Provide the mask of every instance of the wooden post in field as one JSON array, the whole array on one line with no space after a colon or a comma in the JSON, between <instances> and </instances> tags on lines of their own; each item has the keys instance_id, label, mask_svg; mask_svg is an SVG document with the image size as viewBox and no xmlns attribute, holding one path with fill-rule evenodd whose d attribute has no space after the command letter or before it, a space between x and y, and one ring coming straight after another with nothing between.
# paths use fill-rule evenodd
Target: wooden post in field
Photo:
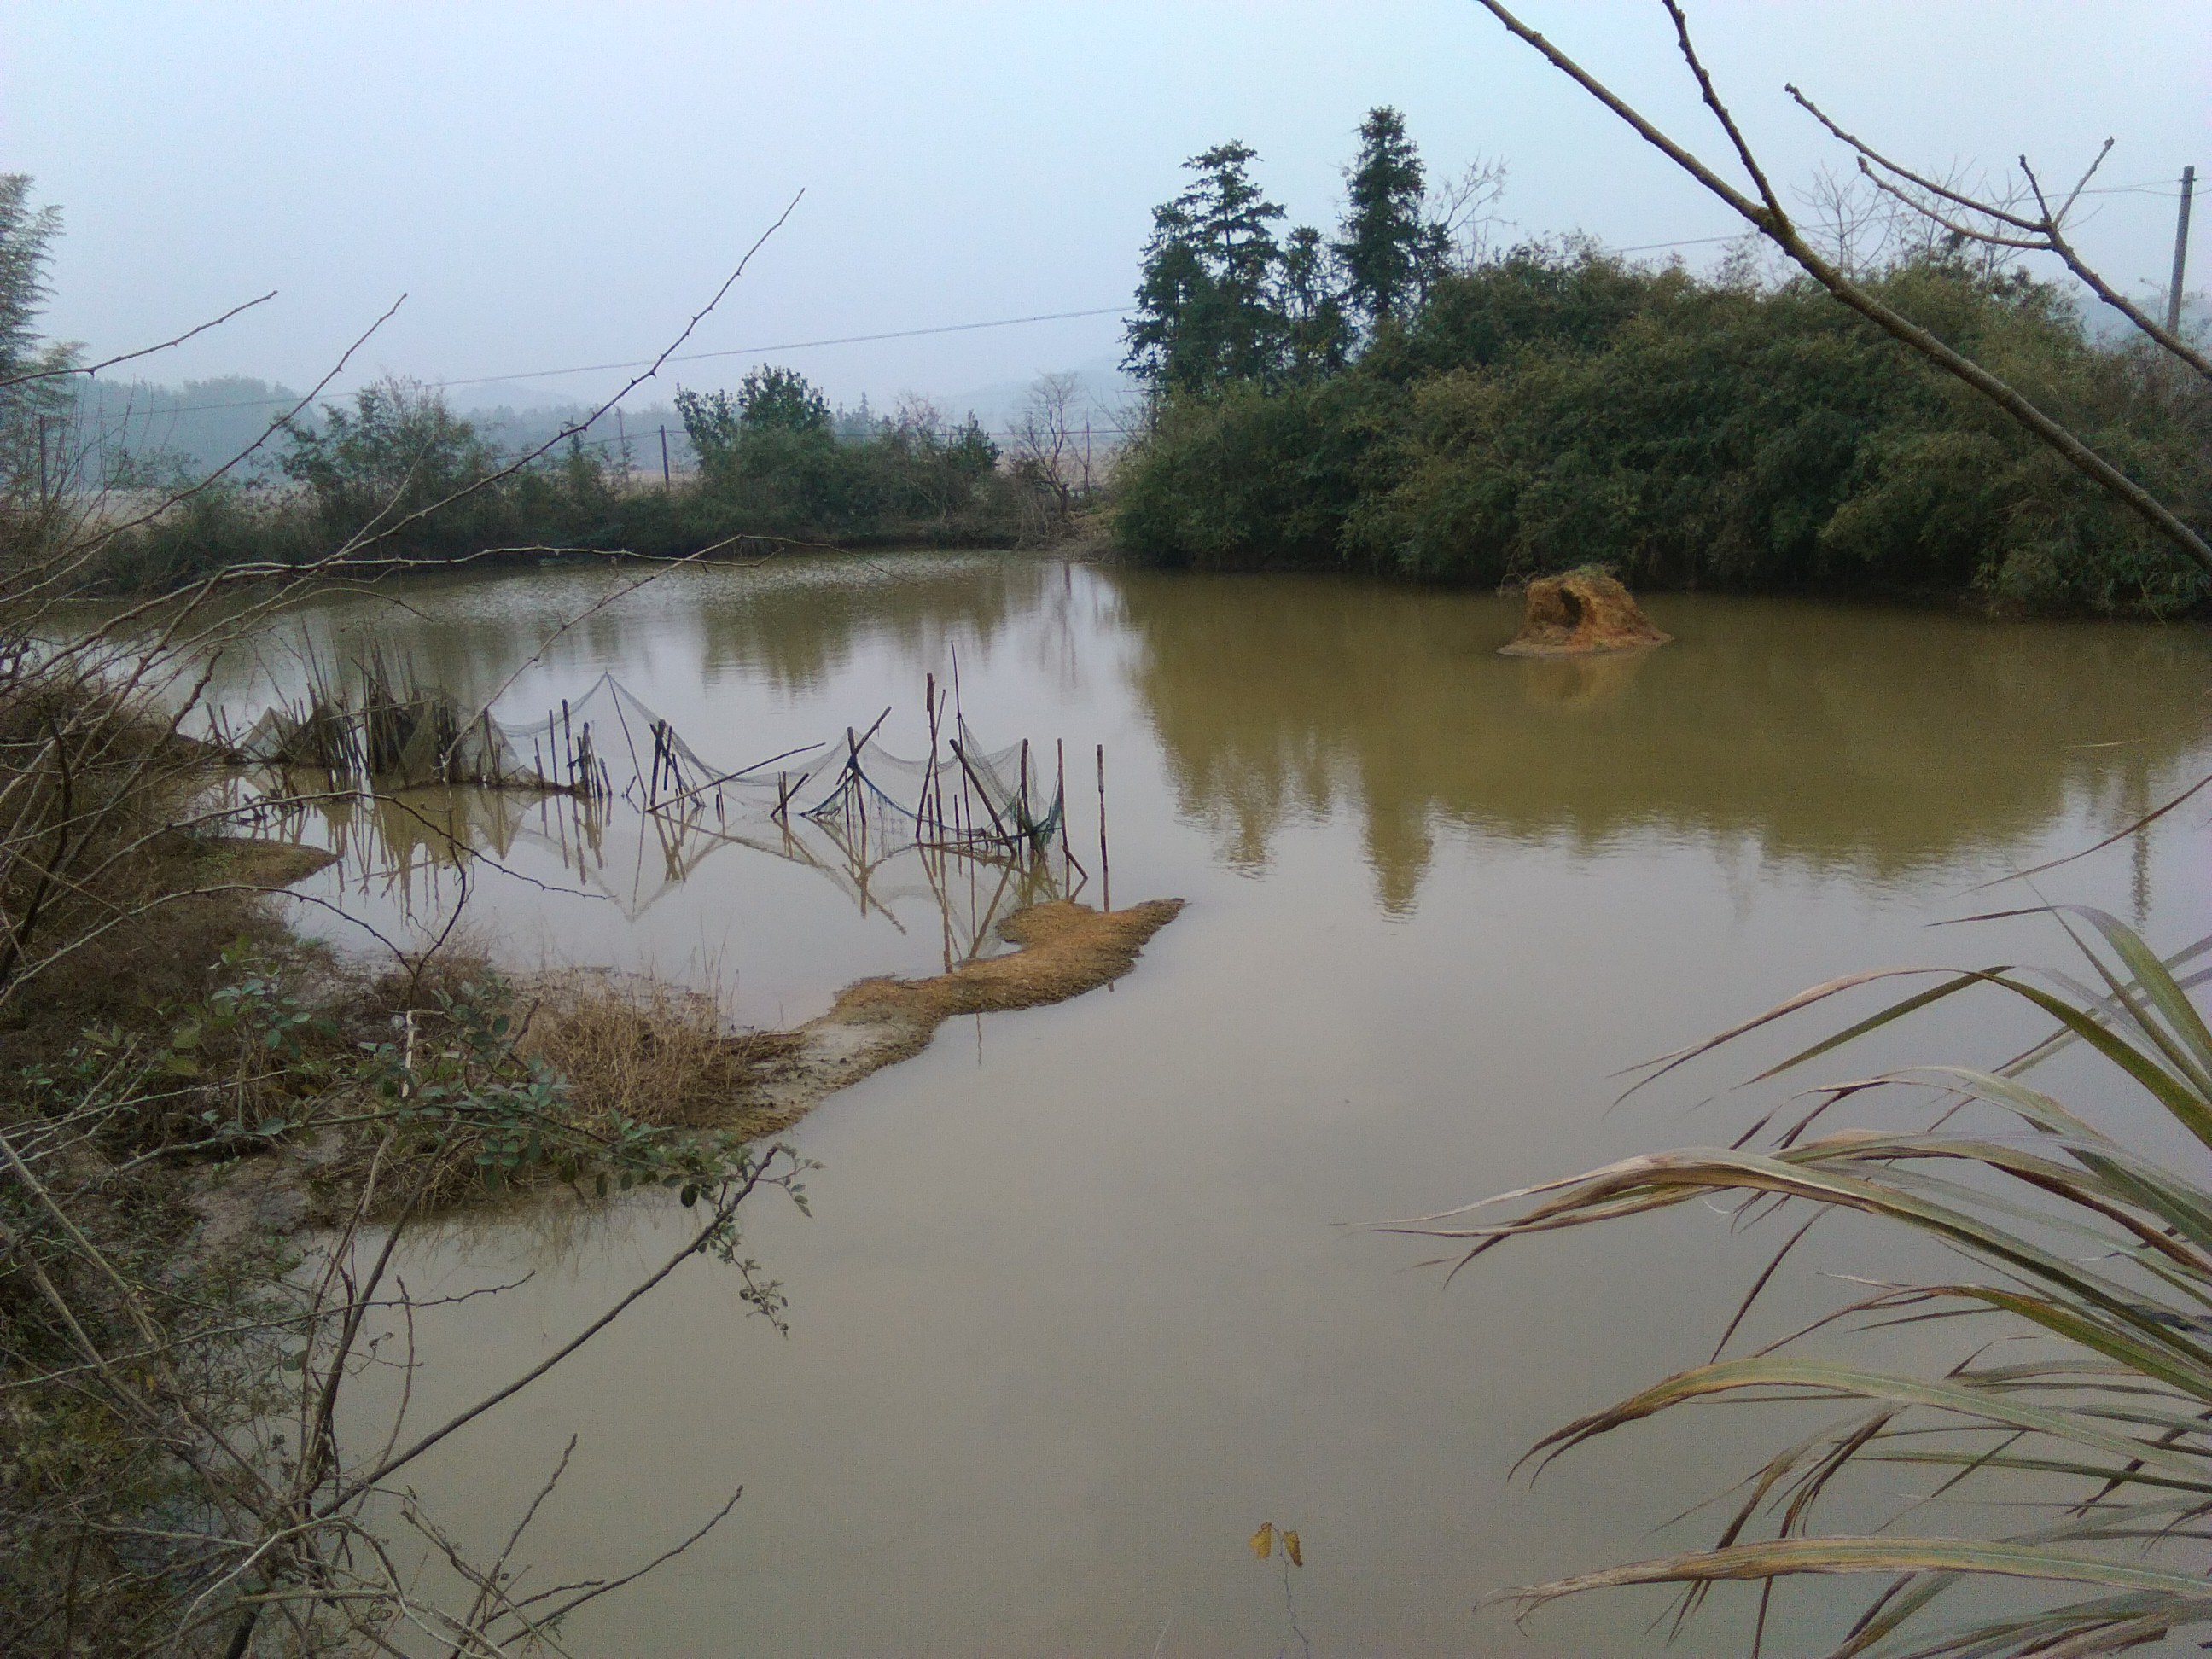
<instances>
[{"instance_id":1,"label":"wooden post in field","mask_svg":"<svg viewBox=\"0 0 2212 1659\"><path fill-rule=\"evenodd\" d=\"M666 428L664 422L659 427L659 439L663 471L665 492L672 487Z\"/></svg>"}]
</instances>

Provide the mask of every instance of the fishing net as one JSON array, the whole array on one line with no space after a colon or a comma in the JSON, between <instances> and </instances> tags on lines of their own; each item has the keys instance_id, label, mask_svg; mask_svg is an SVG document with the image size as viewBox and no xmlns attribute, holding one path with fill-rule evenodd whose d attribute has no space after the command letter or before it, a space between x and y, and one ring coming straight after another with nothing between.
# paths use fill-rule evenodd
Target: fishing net
<instances>
[{"instance_id":1,"label":"fishing net","mask_svg":"<svg viewBox=\"0 0 2212 1659\"><path fill-rule=\"evenodd\" d=\"M359 707L325 697L270 707L227 746L240 760L275 766L314 768L353 782L407 788L439 783L504 787L558 787L544 760L531 750L536 728L512 728L483 713L471 716L436 693L399 696L371 695Z\"/></svg>"},{"instance_id":2,"label":"fishing net","mask_svg":"<svg viewBox=\"0 0 2212 1659\"><path fill-rule=\"evenodd\" d=\"M1027 742L988 750L958 714L941 751L920 760L896 754L877 736L890 710L863 734L850 726L838 738L734 768L702 756L672 725L610 674L539 722L520 726L487 721L489 763L528 753L538 779L551 788L578 781L596 764L600 790L654 813L714 811L718 820L803 818L886 853L902 844L1026 843L1041 851L1060 833L1066 790L1056 762L1050 779Z\"/></svg>"},{"instance_id":3,"label":"fishing net","mask_svg":"<svg viewBox=\"0 0 2212 1659\"><path fill-rule=\"evenodd\" d=\"M404 670L376 663L343 693L325 675L314 696L264 710L241 737L216 734L235 757L276 769L313 768L337 788L270 778L238 787L264 797L276 833L306 836L311 813L338 860L334 878L384 894L406 914L443 905L447 876L480 852L504 868L526 847L533 868L555 861L575 886L612 901L633 921L686 883L705 860L732 848L774 857L831 883L865 915L941 934L946 965L1006 948L994 924L1012 909L1067 894L1080 867L1065 837L1066 802L1059 752L1024 743L987 748L956 708L932 707L921 759L896 753L881 739L890 709L868 726L740 766L701 753L666 718L609 673L532 720L501 720L420 687Z\"/></svg>"},{"instance_id":4,"label":"fishing net","mask_svg":"<svg viewBox=\"0 0 2212 1659\"><path fill-rule=\"evenodd\" d=\"M733 768L703 756L665 719L607 672L577 698L562 700L541 718L516 723L465 710L435 692L393 693L372 679L357 707L329 696L269 708L229 747L242 759L278 766L311 766L379 788L463 785L616 800L680 822L712 814L715 822L807 820L853 849L880 856L906 846L1045 850L1061 830L1066 793L1056 755L1050 776L1028 742L988 750L957 712L939 750L939 722L932 720L932 755L917 760L895 754L877 737L890 710L867 729Z\"/></svg>"}]
</instances>

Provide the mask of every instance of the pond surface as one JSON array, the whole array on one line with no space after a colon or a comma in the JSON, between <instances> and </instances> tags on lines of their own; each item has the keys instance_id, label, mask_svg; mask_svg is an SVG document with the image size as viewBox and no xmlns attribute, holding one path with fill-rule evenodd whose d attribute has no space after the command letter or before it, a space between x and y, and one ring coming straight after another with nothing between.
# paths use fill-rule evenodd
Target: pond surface
<instances>
[{"instance_id":1,"label":"pond surface","mask_svg":"<svg viewBox=\"0 0 2212 1659\"><path fill-rule=\"evenodd\" d=\"M1708 1098L1778 1051L1751 1044L1690 1080L1613 1104L1621 1070L1838 973L1892 963L2063 959L2047 921L1928 926L2033 896L1976 884L2092 843L2212 763L2212 639L2197 629L2045 624L1738 599L1659 597L1648 608L1679 642L1648 655L1565 663L1497 658L1516 619L1505 600L1302 578L1179 576L984 556L889 555L678 570L556 632L630 576L568 568L444 580L319 603L264 640L259 670L295 684L307 643L329 661L374 637L463 699L525 720L610 670L706 757L732 767L891 714L884 739L915 753L924 676L959 674L967 716L988 743L1066 744L1074 859L1096 865L1095 752L1105 748L1114 901L1191 900L1125 981L1063 1006L947 1024L927 1053L829 1101L793 1137L815 1159L811 1220L771 1203L748 1221L748 1249L791 1296L789 1338L745 1316L732 1274L695 1262L580 1355L413 1472L427 1506L479 1546L501 1538L574 1433L575 1459L522 1553L558 1577L628 1569L744 1491L727 1522L646 1584L597 1605L568 1634L577 1651L649 1654L1271 1654L1656 1652L1662 1597L1598 1598L1545 1610L1522 1628L1477 1601L1498 1588L1706 1541L1718 1519L1663 1522L1743 1474L1788 1425L1754 1411L1692 1413L1578 1452L1532 1486L1508 1472L1543 1432L1708 1352L1771 1240L1701 1212L1495 1253L1447 1285L1421 1243L1340 1225L1431 1211L1654 1146L1731 1138L1751 1109ZM560 835L466 800L446 803L498 857L468 866L470 927L513 959L643 967L716 988L744 1021L796 1022L861 974L935 972L990 912L891 869L862 902L849 873L727 842L672 853L614 815L586 896ZM545 1217L417 1240L403 1270L417 1296L532 1276L520 1288L425 1315L411 1421L422 1424L542 1358L675 1244L680 1213L641 1206L593 1220ZM2168 949L2212 928L2202 813L2192 804L2150 836L2039 878L2042 893L2116 908ZM318 880L388 933L431 925L459 883L426 835L362 836L362 854ZM2016 1028L1949 1003L1887 1057L1991 1061ZM1891 1265L1838 1229L1826 1256L1777 1282L1776 1330L1837 1299L1832 1273ZM1722 1598L1681 1650L1741 1650L1749 1597ZM1303 1569L1255 1562L1244 1541L1263 1520L1301 1532ZM1781 1624L1824 1627L1852 1592L1826 1586L1789 1601ZM356 1434L380 1440L386 1381L371 1378ZM227 696L241 710L266 695L235 662Z\"/></svg>"}]
</instances>

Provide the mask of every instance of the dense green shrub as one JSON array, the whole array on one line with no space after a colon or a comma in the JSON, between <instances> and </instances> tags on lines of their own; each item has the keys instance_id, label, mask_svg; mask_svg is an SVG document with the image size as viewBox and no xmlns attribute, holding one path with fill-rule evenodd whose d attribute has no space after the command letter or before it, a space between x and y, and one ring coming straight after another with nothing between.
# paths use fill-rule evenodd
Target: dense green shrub
<instances>
[{"instance_id":1,"label":"dense green shrub","mask_svg":"<svg viewBox=\"0 0 2212 1659\"><path fill-rule=\"evenodd\" d=\"M1528 249L1435 282L1402 327L1383 326L1351 368L1320 381L1253 379L1203 395L1165 394L1154 428L1124 465L1115 532L1128 551L1170 563L1334 565L1486 585L1600 560L1637 583L1777 589L1981 590L2032 605L2168 613L2204 602L2206 581L1997 410L1806 283L1713 282L1571 246ZM2203 511L2209 400L2132 349L2096 346L2061 293L2020 276L1990 278L1938 256L1895 267L1876 283L1885 299L2005 377L2186 513Z\"/></svg>"},{"instance_id":2,"label":"dense green shrub","mask_svg":"<svg viewBox=\"0 0 2212 1659\"><path fill-rule=\"evenodd\" d=\"M356 392L352 408L326 404L319 427L295 426L282 465L284 474L307 490L324 542L331 546L391 530L414 552L432 555L471 550L499 526L501 492L483 488L500 466L500 458L468 421L451 412L441 394L387 379ZM434 517L408 525L409 519L451 499Z\"/></svg>"},{"instance_id":3,"label":"dense green shrub","mask_svg":"<svg viewBox=\"0 0 2212 1659\"><path fill-rule=\"evenodd\" d=\"M969 534L1007 534L1012 528L1014 502L997 474L999 451L972 416L963 424L947 424L927 411L899 420L867 421L852 433L840 433L821 394L795 372L765 367L748 373L737 393L678 393L678 404L701 464L701 508L724 523L779 533L945 539Z\"/></svg>"},{"instance_id":4,"label":"dense green shrub","mask_svg":"<svg viewBox=\"0 0 2212 1659\"><path fill-rule=\"evenodd\" d=\"M125 591L154 591L176 587L228 568L249 563L296 564L311 556L320 545L312 513L299 498L259 484L234 483L225 479L193 492L151 520L104 541L84 574L88 581Z\"/></svg>"},{"instance_id":5,"label":"dense green shrub","mask_svg":"<svg viewBox=\"0 0 2212 1659\"><path fill-rule=\"evenodd\" d=\"M1216 398L1170 398L1159 409L1155 427L1124 459L1117 477L1114 522L1120 544L1160 563L1216 568L1328 565L1339 562L1348 517L1389 469L1389 450L1406 422L1407 392L1380 376L1348 374L1270 388L1254 381L1231 386Z\"/></svg>"}]
</instances>

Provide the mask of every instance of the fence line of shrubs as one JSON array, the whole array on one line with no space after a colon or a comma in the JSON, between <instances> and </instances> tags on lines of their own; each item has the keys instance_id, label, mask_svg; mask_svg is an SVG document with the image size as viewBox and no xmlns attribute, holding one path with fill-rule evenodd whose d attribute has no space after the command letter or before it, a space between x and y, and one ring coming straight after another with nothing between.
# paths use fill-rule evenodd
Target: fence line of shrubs
<instances>
[{"instance_id":1,"label":"fence line of shrubs","mask_svg":"<svg viewBox=\"0 0 2212 1659\"><path fill-rule=\"evenodd\" d=\"M471 420L452 410L436 389L387 378L283 432L276 467L203 487L155 520L111 539L90 578L95 586L122 591L161 590L244 562L295 565L440 502L451 503L378 539L380 557L434 561L482 557L489 549L535 556L554 547L676 557L750 535L844 544L1011 545L1046 542L1066 526L1066 493L1034 457L1006 454L973 416L951 422L927 405L912 405L857 434L835 422L819 392L792 370L756 369L737 393L678 394L698 466L670 480L634 471L623 456L579 439L504 478L507 457ZM160 484L159 466L138 461L112 473L109 485Z\"/></svg>"}]
</instances>

